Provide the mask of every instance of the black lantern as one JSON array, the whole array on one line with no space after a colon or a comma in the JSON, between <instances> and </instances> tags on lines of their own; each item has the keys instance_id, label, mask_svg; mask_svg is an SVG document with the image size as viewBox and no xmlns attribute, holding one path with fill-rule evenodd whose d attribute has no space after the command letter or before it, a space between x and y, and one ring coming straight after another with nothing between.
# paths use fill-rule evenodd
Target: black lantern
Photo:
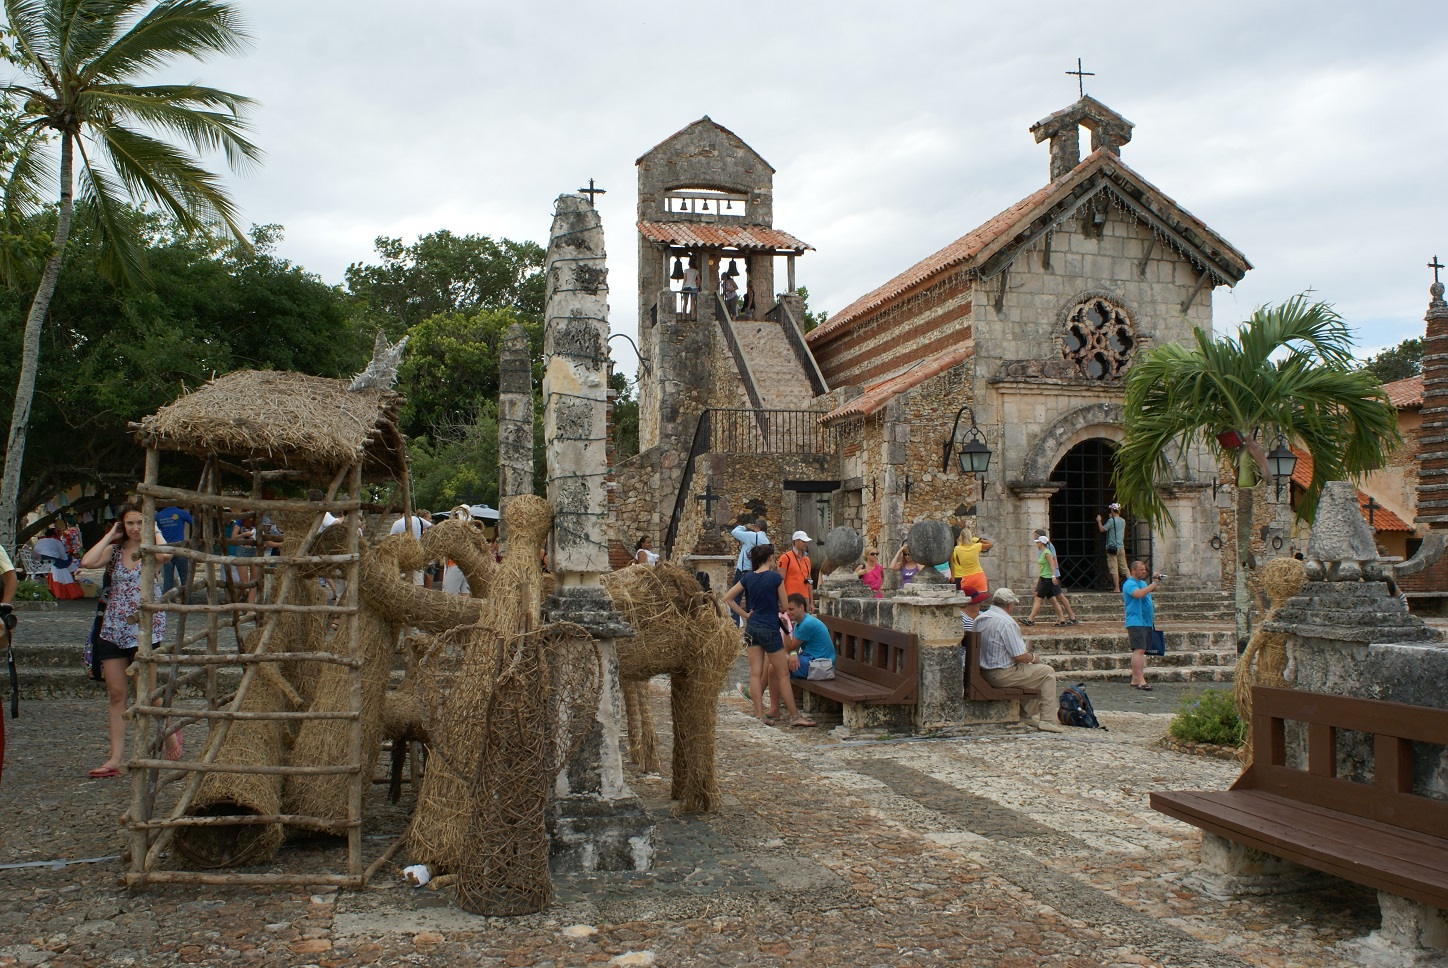
<instances>
[{"instance_id":1,"label":"black lantern","mask_svg":"<svg viewBox=\"0 0 1448 968\"><path fill-rule=\"evenodd\" d=\"M1277 497L1280 501L1281 486L1284 479L1290 479L1294 471L1298 459L1288 446L1286 436L1280 433L1276 439L1274 448L1266 456L1268 471L1275 480Z\"/></svg>"},{"instance_id":2,"label":"black lantern","mask_svg":"<svg viewBox=\"0 0 1448 968\"><path fill-rule=\"evenodd\" d=\"M978 427L972 409L967 406L960 409L957 413L950 437L945 441L942 471L948 471L952 452L956 450L956 439L961 416L965 414L970 414L970 425L965 442L958 448L957 455L962 473L975 474L980 481L982 499L985 495L985 480L991 458L993 453L986 444L984 436Z\"/></svg>"},{"instance_id":3,"label":"black lantern","mask_svg":"<svg viewBox=\"0 0 1448 968\"><path fill-rule=\"evenodd\" d=\"M670 277L673 280L682 280L685 275L681 258L676 257Z\"/></svg>"}]
</instances>

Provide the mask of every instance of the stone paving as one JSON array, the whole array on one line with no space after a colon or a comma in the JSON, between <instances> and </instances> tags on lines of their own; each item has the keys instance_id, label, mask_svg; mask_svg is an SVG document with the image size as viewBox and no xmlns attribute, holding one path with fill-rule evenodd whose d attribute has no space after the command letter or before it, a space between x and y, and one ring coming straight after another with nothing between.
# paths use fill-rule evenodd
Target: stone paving
<instances>
[{"instance_id":1,"label":"stone paving","mask_svg":"<svg viewBox=\"0 0 1448 968\"><path fill-rule=\"evenodd\" d=\"M841 731L772 729L750 719L739 699L721 695L720 767L727 802L714 816L673 815L665 777L632 780L656 821L657 862L650 872L558 876L556 905L541 915L508 920L477 918L450 907L444 894L405 887L391 869L364 892L174 887L129 895L117 886L119 842L114 826L129 794L125 782L86 780L83 772L103 757L103 701L29 702L9 727L10 750L0 794L0 864L43 864L0 870L0 964L535 965L822 965L1319 966L1349 964L1334 947L1377 926L1372 892L1323 877L1304 893L1217 901L1194 878L1197 832L1149 810L1146 793L1156 788L1225 787L1237 774L1233 764L1156 749L1176 689L1151 693L1092 686L1110 732L1039 733L1016 726L975 727L948 738L843 736ZM402 827L409 800L390 808L377 785L371 802L367 857L377 857ZM328 841L286 845L272 869L331 869L342 852ZM668 763L667 689L656 682L653 694ZM45 861L101 859L58 867Z\"/></svg>"}]
</instances>

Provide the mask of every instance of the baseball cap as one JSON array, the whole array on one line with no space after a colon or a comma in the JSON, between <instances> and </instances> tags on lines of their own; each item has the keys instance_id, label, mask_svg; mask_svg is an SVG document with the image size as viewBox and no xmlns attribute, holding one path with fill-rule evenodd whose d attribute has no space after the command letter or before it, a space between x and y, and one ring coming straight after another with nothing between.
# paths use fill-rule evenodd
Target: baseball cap
<instances>
[{"instance_id":1,"label":"baseball cap","mask_svg":"<svg viewBox=\"0 0 1448 968\"><path fill-rule=\"evenodd\" d=\"M992 596L989 592L976 590L969 595L968 599L971 604L981 604L991 600Z\"/></svg>"},{"instance_id":2,"label":"baseball cap","mask_svg":"<svg viewBox=\"0 0 1448 968\"><path fill-rule=\"evenodd\" d=\"M1109 510L1113 510L1113 511L1122 509L1120 503L1111 503L1109 506Z\"/></svg>"},{"instance_id":3,"label":"baseball cap","mask_svg":"<svg viewBox=\"0 0 1448 968\"><path fill-rule=\"evenodd\" d=\"M1050 543L1047 536L1041 535L1043 536L1038 536L1034 539L1037 544L1046 545Z\"/></svg>"},{"instance_id":4,"label":"baseball cap","mask_svg":"<svg viewBox=\"0 0 1448 968\"><path fill-rule=\"evenodd\" d=\"M793 533L791 540L801 540L807 542L813 541L804 530L800 530Z\"/></svg>"},{"instance_id":5,"label":"baseball cap","mask_svg":"<svg viewBox=\"0 0 1448 968\"><path fill-rule=\"evenodd\" d=\"M1010 588L998 588L993 595L993 602L1000 605L1015 604L1019 603L1019 598Z\"/></svg>"}]
</instances>

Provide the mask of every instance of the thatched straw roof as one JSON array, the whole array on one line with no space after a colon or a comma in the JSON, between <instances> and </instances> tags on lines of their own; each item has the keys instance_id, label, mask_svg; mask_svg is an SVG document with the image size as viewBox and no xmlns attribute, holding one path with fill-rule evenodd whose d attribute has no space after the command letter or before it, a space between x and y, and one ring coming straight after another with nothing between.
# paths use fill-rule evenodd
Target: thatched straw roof
<instances>
[{"instance_id":1,"label":"thatched straw roof","mask_svg":"<svg viewBox=\"0 0 1448 968\"><path fill-rule=\"evenodd\" d=\"M169 404L136 425L138 440L145 446L203 456L228 456L324 474L363 460L371 474L397 475L405 466L403 444L396 427L396 412L403 399L392 390L374 388L350 392L347 381L289 372L244 370L222 376Z\"/></svg>"}]
</instances>

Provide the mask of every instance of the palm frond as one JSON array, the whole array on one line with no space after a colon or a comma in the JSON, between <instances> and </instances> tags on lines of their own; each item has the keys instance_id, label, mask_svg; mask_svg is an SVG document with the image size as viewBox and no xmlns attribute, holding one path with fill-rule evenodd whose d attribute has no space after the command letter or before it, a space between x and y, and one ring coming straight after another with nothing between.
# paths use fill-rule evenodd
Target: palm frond
<instances>
[{"instance_id":1,"label":"palm frond","mask_svg":"<svg viewBox=\"0 0 1448 968\"><path fill-rule=\"evenodd\" d=\"M179 138L199 152L222 150L232 170L246 170L261 157L261 150L244 136L245 122L237 116L234 107L251 104L250 100L211 89L186 85L147 89L129 89L120 85L90 90L80 99L85 113L117 118L129 118ZM192 104L223 104L231 113L196 109Z\"/></svg>"},{"instance_id":2,"label":"palm frond","mask_svg":"<svg viewBox=\"0 0 1448 968\"><path fill-rule=\"evenodd\" d=\"M46 5L46 23L54 48L55 64L62 76L70 77L78 73L78 68L104 50L122 28L126 19L144 0L50 0Z\"/></svg>"},{"instance_id":3,"label":"palm frond","mask_svg":"<svg viewBox=\"0 0 1448 968\"><path fill-rule=\"evenodd\" d=\"M61 87L60 79L54 67L54 49L46 30L46 14L47 0L4 0L4 9L9 26L16 38L18 48L24 62L31 64L54 90Z\"/></svg>"},{"instance_id":4,"label":"palm frond","mask_svg":"<svg viewBox=\"0 0 1448 968\"><path fill-rule=\"evenodd\" d=\"M188 57L203 60L214 54L235 54L244 50L251 37L231 4L211 0L163 0L85 67L82 77L87 82L119 81L167 64L175 59Z\"/></svg>"},{"instance_id":5,"label":"palm frond","mask_svg":"<svg viewBox=\"0 0 1448 968\"><path fill-rule=\"evenodd\" d=\"M149 281L143 246L126 221L125 191L108 173L92 164L84 145L77 138L77 153L82 161L77 172L78 213L103 241L101 264L102 270L113 279L134 287L144 287Z\"/></svg>"},{"instance_id":6,"label":"palm frond","mask_svg":"<svg viewBox=\"0 0 1448 968\"><path fill-rule=\"evenodd\" d=\"M55 180L56 174L47 145L47 133L38 127L23 133L21 142L13 148L13 161L0 186L0 251L0 283L10 285L30 268L32 260L14 242L24 236L23 223L46 207L46 191Z\"/></svg>"}]
</instances>

